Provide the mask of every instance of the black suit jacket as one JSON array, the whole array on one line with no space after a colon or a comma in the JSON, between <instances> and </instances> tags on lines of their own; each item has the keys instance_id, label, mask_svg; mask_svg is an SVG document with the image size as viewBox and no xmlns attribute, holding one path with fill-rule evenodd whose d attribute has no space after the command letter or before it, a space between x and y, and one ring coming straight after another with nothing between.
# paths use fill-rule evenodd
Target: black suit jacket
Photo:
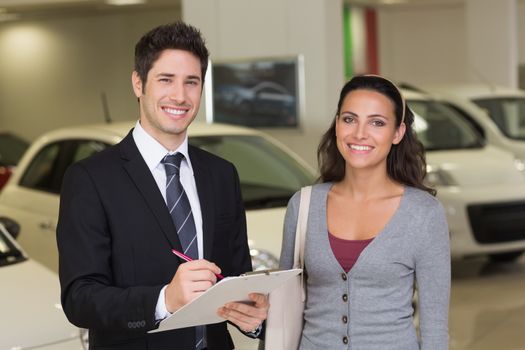
<instances>
[{"instance_id":1,"label":"black suit jacket","mask_svg":"<svg viewBox=\"0 0 525 350\"><path fill-rule=\"evenodd\" d=\"M62 305L69 320L77 326L90 329L90 347L94 349L193 349L195 339L193 328L149 334L146 332L155 328L155 308L161 288L171 281L181 261L171 252L172 248L181 249L174 225L163 198L151 173L139 152L130 132L122 142L71 166L66 173L62 187L57 235ZM203 226L204 258L219 265L224 276L235 275L252 270L247 240L245 215L241 197L238 175L233 164L202 150L190 146L189 150L202 212ZM225 323L207 326L208 349L232 349L233 345Z\"/></svg>"}]
</instances>

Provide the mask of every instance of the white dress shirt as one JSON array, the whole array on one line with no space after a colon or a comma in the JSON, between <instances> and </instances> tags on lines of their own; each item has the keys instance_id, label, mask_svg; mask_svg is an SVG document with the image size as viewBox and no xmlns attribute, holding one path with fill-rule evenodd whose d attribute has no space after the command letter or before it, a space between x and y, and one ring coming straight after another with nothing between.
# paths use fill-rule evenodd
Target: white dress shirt
<instances>
[{"instance_id":1,"label":"white dress shirt","mask_svg":"<svg viewBox=\"0 0 525 350\"><path fill-rule=\"evenodd\" d=\"M188 197L192 211L196 227L199 259L203 257L203 242L202 215L191 160L188 153L188 141L187 134L181 145L175 150L168 150L143 129L138 120L134 129L132 135L140 153L145 161L154 178L161 193L166 202L166 175L164 166L161 162L164 157L168 154L182 153L185 157L181 163L180 172L180 181ZM156 320L162 320L170 315L165 304L165 290L166 286L164 286L159 295L156 307L155 316Z\"/></svg>"}]
</instances>

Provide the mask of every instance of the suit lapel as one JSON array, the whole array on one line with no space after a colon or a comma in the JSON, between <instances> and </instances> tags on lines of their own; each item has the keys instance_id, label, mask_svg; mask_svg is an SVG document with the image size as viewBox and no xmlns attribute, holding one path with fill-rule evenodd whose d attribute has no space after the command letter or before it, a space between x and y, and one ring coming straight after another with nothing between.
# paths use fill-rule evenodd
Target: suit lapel
<instances>
[{"instance_id":1,"label":"suit lapel","mask_svg":"<svg viewBox=\"0 0 525 350\"><path fill-rule=\"evenodd\" d=\"M151 173L141 155L136 145L130 132L122 141L120 144L121 153L122 157L125 161L123 166L134 183L138 191L141 193L151 212L158 222L163 233L169 242L171 247L178 250L182 250L181 244L177 236L173 222L163 198Z\"/></svg>"},{"instance_id":2,"label":"suit lapel","mask_svg":"<svg viewBox=\"0 0 525 350\"><path fill-rule=\"evenodd\" d=\"M210 261L212 251L214 235L214 211L213 188L211 180L212 175L205 163L199 156L193 147L189 145L189 154L191 159L199 200L201 209L203 226L203 242L204 258Z\"/></svg>"}]
</instances>

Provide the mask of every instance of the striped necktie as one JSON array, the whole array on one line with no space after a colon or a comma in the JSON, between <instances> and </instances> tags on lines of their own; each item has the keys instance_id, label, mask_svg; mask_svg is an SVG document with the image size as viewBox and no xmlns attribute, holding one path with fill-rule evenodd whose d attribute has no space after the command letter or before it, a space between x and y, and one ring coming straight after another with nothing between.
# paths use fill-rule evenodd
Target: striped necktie
<instances>
[{"instance_id":1,"label":"striped necktie","mask_svg":"<svg viewBox=\"0 0 525 350\"><path fill-rule=\"evenodd\" d=\"M181 153L177 153L173 155L168 155L161 161L164 165L166 173L166 197L167 205L178 235L184 254L193 259L198 259L197 233L192 211L189 200L180 181L180 168L182 160L185 156ZM196 344L195 349L199 350L204 348L204 338L205 326L196 326Z\"/></svg>"}]
</instances>

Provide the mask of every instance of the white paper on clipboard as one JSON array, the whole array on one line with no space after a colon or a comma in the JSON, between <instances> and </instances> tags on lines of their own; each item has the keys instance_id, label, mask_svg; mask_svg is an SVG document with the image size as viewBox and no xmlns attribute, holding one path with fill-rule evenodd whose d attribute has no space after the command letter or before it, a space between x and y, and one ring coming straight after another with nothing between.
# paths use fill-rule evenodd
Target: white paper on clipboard
<instances>
[{"instance_id":1,"label":"white paper on clipboard","mask_svg":"<svg viewBox=\"0 0 525 350\"><path fill-rule=\"evenodd\" d=\"M149 332L151 333L194 326L223 322L226 320L217 315L217 310L225 304L229 302L240 301L249 301L248 294L255 293L267 294L278 287L291 278L301 273L303 269L291 269L289 270L278 270L266 272L259 272L233 277L227 277L214 285L201 295L175 312L169 317L161 321L158 328Z\"/></svg>"}]
</instances>

